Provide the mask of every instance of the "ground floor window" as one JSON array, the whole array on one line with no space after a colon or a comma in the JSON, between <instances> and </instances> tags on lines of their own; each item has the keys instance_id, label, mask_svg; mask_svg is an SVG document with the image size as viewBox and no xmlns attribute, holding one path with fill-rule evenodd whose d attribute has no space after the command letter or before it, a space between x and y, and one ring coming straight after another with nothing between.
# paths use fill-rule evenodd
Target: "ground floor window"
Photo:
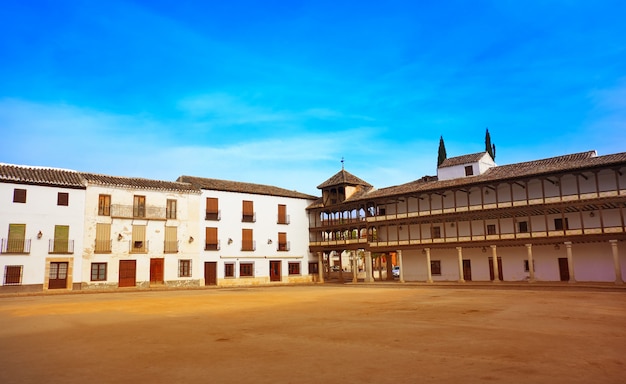
<instances>
[{"instance_id":1,"label":"ground floor window","mask_svg":"<svg viewBox=\"0 0 626 384\"><path fill-rule=\"evenodd\" d=\"M310 262L308 265L309 274L318 274L319 272L318 267L318 263L316 262Z\"/></svg>"},{"instance_id":2,"label":"ground floor window","mask_svg":"<svg viewBox=\"0 0 626 384\"><path fill-rule=\"evenodd\" d=\"M299 275L300 273L300 263L298 262L290 262L289 261L288 266L289 275Z\"/></svg>"},{"instance_id":3,"label":"ground floor window","mask_svg":"<svg viewBox=\"0 0 626 384\"><path fill-rule=\"evenodd\" d=\"M240 277L252 277L253 275L253 263L240 263L240 272L239 270Z\"/></svg>"},{"instance_id":4,"label":"ground floor window","mask_svg":"<svg viewBox=\"0 0 626 384\"><path fill-rule=\"evenodd\" d=\"M5 271L4 276L3 285L21 285L22 271L23 266L19 265L5 265Z\"/></svg>"},{"instance_id":5,"label":"ground floor window","mask_svg":"<svg viewBox=\"0 0 626 384\"><path fill-rule=\"evenodd\" d=\"M179 260L179 277L191 277L191 264L192 266L191 260Z\"/></svg>"},{"instance_id":6,"label":"ground floor window","mask_svg":"<svg viewBox=\"0 0 626 384\"><path fill-rule=\"evenodd\" d=\"M441 275L441 261L439 260L432 260L431 263L431 274L434 275Z\"/></svg>"},{"instance_id":7,"label":"ground floor window","mask_svg":"<svg viewBox=\"0 0 626 384\"><path fill-rule=\"evenodd\" d=\"M107 277L107 263L92 263L91 266L91 281L106 281Z\"/></svg>"},{"instance_id":8,"label":"ground floor window","mask_svg":"<svg viewBox=\"0 0 626 384\"><path fill-rule=\"evenodd\" d=\"M234 263L225 263L224 266L224 276L227 277L235 277L235 267Z\"/></svg>"}]
</instances>

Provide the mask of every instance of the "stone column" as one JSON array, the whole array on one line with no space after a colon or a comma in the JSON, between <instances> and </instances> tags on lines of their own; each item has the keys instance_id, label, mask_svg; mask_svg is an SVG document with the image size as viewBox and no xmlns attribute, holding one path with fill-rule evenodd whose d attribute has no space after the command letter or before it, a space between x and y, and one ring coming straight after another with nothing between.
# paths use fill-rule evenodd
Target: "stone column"
<instances>
[{"instance_id":1,"label":"stone column","mask_svg":"<svg viewBox=\"0 0 626 384\"><path fill-rule=\"evenodd\" d=\"M369 251L365 251L365 270L366 274L365 279L366 282L373 282L372 267L372 259L371 252Z\"/></svg>"},{"instance_id":2,"label":"stone column","mask_svg":"<svg viewBox=\"0 0 626 384\"><path fill-rule=\"evenodd\" d=\"M344 251L340 251L342 252L337 252L339 257L339 280L342 284L344 282L343 267L343 255Z\"/></svg>"},{"instance_id":3,"label":"stone column","mask_svg":"<svg viewBox=\"0 0 626 384\"><path fill-rule=\"evenodd\" d=\"M399 279L400 283L404 283L403 270L403 259L402 250L397 250L398 263L399 269Z\"/></svg>"},{"instance_id":4,"label":"stone column","mask_svg":"<svg viewBox=\"0 0 626 384\"><path fill-rule=\"evenodd\" d=\"M349 252L351 253L353 260L352 266L353 272L353 283L357 283L358 279L357 276L358 272L357 253L355 250Z\"/></svg>"},{"instance_id":5,"label":"stone column","mask_svg":"<svg viewBox=\"0 0 626 384\"><path fill-rule=\"evenodd\" d=\"M534 267L533 255L532 250L532 244L525 244L527 251L529 270L529 283L531 283L535 282Z\"/></svg>"},{"instance_id":6,"label":"stone column","mask_svg":"<svg viewBox=\"0 0 626 384\"><path fill-rule=\"evenodd\" d=\"M574 283L576 282L574 272L574 267L572 251L572 243L570 242L565 242L566 249L568 262L569 276L570 276L569 283Z\"/></svg>"},{"instance_id":7,"label":"stone column","mask_svg":"<svg viewBox=\"0 0 626 384\"><path fill-rule=\"evenodd\" d=\"M618 249L618 241L616 240L608 240L611 245L614 264L615 274L616 278L615 280L615 284L619 284L619 285L623 284L623 280L622 275Z\"/></svg>"},{"instance_id":8,"label":"stone column","mask_svg":"<svg viewBox=\"0 0 626 384\"><path fill-rule=\"evenodd\" d=\"M431 267L431 261L430 252L430 248L425 248L426 255L427 273L427 282L429 283L433 283Z\"/></svg>"},{"instance_id":9,"label":"stone column","mask_svg":"<svg viewBox=\"0 0 626 384\"><path fill-rule=\"evenodd\" d=\"M459 274L459 278L458 282L461 283L465 283L465 280L463 274L463 270L462 251L462 247L456 247L458 255L458 262Z\"/></svg>"},{"instance_id":10,"label":"stone column","mask_svg":"<svg viewBox=\"0 0 626 384\"><path fill-rule=\"evenodd\" d=\"M491 245L492 253L492 261L494 272L494 283L499 283L500 281L499 270L498 265L497 250L495 245Z\"/></svg>"},{"instance_id":11,"label":"stone column","mask_svg":"<svg viewBox=\"0 0 626 384\"><path fill-rule=\"evenodd\" d=\"M317 252L318 260L318 278L320 283L324 283L324 266L323 259L324 255L323 252Z\"/></svg>"}]
</instances>

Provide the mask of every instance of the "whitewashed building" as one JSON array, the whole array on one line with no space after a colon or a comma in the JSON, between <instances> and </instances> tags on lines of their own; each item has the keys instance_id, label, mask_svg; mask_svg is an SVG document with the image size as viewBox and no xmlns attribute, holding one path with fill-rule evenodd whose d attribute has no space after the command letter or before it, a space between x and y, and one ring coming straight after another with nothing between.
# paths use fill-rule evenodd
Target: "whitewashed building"
<instances>
[{"instance_id":1,"label":"whitewashed building","mask_svg":"<svg viewBox=\"0 0 626 384\"><path fill-rule=\"evenodd\" d=\"M132 287L144 288L158 286L199 286L202 278L202 269L198 267L199 219L200 191L189 184L176 182L81 173L86 185L86 197L84 215L85 224L82 274L83 278L82 289L98 289Z\"/></svg>"},{"instance_id":2,"label":"whitewashed building","mask_svg":"<svg viewBox=\"0 0 626 384\"><path fill-rule=\"evenodd\" d=\"M317 259L309 253L308 222L306 207L316 199L312 196L272 186L188 176L181 176L177 181L189 183L202 190L202 206L198 209L199 219L196 225L203 229L200 238L203 245L199 260L202 266L204 284L222 286L301 283L313 281L312 274L317 277Z\"/></svg>"},{"instance_id":3,"label":"whitewashed building","mask_svg":"<svg viewBox=\"0 0 626 384\"><path fill-rule=\"evenodd\" d=\"M82 281L81 271L82 267L81 255L83 244L83 216L85 205L85 186L80 175L74 171L42 167L32 167L4 164L0 164L0 270L3 274L0 292L55 290L72 289L81 285Z\"/></svg>"}]
</instances>

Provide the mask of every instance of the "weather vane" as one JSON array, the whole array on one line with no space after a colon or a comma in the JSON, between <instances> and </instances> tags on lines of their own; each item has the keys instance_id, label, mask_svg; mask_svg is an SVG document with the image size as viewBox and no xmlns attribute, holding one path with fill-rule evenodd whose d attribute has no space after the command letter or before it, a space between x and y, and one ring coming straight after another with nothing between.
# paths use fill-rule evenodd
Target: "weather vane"
<instances>
[{"instance_id":1,"label":"weather vane","mask_svg":"<svg viewBox=\"0 0 626 384\"><path fill-rule=\"evenodd\" d=\"M342 170L344 170L344 158L343 156L341 160L342 166Z\"/></svg>"}]
</instances>

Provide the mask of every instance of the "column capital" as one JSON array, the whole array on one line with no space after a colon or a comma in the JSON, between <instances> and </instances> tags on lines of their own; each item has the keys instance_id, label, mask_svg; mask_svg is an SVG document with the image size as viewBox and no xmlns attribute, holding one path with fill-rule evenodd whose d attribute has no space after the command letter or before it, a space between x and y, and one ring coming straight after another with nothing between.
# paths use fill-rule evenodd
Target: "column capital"
<instances>
[{"instance_id":1,"label":"column capital","mask_svg":"<svg viewBox=\"0 0 626 384\"><path fill-rule=\"evenodd\" d=\"M618 241L619 240L611 239L613 240L608 240L608 242L612 244L616 244Z\"/></svg>"},{"instance_id":2,"label":"column capital","mask_svg":"<svg viewBox=\"0 0 626 384\"><path fill-rule=\"evenodd\" d=\"M490 245L491 248L494 249L498 246L495 245Z\"/></svg>"},{"instance_id":3,"label":"column capital","mask_svg":"<svg viewBox=\"0 0 626 384\"><path fill-rule=\"evenodd\" d=\"M524 245L528 248L531 248L532 246L532 244L526 244Z\"/></svg>"}]
</instances>

